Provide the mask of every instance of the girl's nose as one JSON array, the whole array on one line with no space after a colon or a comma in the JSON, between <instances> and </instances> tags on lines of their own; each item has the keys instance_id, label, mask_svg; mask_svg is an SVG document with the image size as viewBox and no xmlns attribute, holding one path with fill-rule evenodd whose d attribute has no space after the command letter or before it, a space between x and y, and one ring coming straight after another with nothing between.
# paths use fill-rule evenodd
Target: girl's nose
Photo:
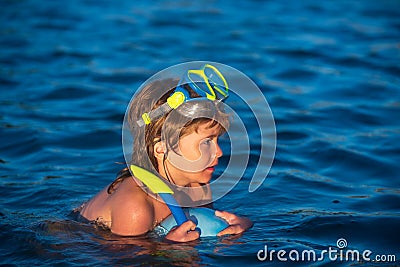
<instances>
[{"instance_id":1,"label":"girl's nose","mask_svg":"<svg viewBox=\"0 0 400 267\"><path fill-rule=\"evenodd\" d=\"M223 153L220 147L217 142L215 142L216 148L216 157L218 158L222 156L223 154Z\"/></svg>"}]
</instances>

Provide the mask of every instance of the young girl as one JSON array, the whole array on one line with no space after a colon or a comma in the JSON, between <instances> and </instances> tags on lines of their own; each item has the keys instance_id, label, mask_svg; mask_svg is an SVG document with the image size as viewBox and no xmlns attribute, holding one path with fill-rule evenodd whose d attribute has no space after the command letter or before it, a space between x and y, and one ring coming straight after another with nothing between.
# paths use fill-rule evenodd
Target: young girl
<instances>
[{"instance_id":1,"label":"young girl","mask_svg":"<svg viewBox=\"0 0 400 267\"><path fill-rule=\"evenodd\" d=\"M131 103L127 114L130 127L135 133L131 163L157 174L167 182L178 188L185 188L186 194L175 194L178 202L190 202L194 205L203 205L211 202L211 195L209 183L222 152L218 144L218 138L224 131L228 120L227 116L215 101L208 94L206 98L199 94L201 86L216 86L206 79L202 84L192 81L186 84L178 83L173 79L153 81L142 89ZM135 177L126 168L120 172L115 181L108 186L83 205L80 214L88 220L97 222L109 228L112 233L123 236L137 236L151 231L172 213L166 204ZM216 211L215 215L224 219L230 225L220 232L217 236L241 233L251 227L252 223L249 219L224 211ZM199 239L199 232L195 231L196 225L193 221L189 220L168 232L165 238L173 241L184 242ZM210 65L205 65L207 67L221 75L216 68ZM199 164L198 158L207 157ZM207 88L212 91L219 88ZM170 117L176 118L171 121ZM206 151L211 151L208 155Z\"/></svg>"}]
</instances>

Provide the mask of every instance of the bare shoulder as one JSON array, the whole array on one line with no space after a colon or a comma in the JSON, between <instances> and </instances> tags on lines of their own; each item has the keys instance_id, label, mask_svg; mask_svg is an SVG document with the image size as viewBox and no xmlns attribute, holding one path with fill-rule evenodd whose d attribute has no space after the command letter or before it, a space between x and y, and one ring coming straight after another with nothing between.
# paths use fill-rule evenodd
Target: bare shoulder
<instances>
[{"instance_id":1,"label":"bare shoulder","mask_svg":"<svg viewBox=\"0 0 400 267\"><path fill-rule=\"evenodd\" d=\"M113 194L111 201L111 231L117 235L126 236L134 236L144 234L152 229L154 220L154 208L152 203L146 193L134 183L133 179L126 179Z\"/></svg>"}]
</instances>

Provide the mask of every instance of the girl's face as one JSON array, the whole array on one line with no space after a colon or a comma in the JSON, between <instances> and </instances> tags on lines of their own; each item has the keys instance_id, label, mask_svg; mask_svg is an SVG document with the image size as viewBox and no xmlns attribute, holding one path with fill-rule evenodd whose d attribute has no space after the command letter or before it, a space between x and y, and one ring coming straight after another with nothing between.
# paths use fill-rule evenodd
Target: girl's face
<instances>
[{"instance_id":1,"label":"girl's face","mask_svg":"<svg viewBox=\"0 0 400 267\"><path fill-rule=\"evenodd\" d=\"M191 183L207 183L210 181L216 165L218 164L218 159L223 154L218 144L218 138L220 134L220 127L217 125L209 129L210 122L199 125L198 130L180 138L179 145L179 149L182 156L189 161L195 161L203 156L207 158L205 165L195 172L184 170L186 169L190 170L190 166L187 168L179 168L168 159L165 162L167 171L169 175L177 185L185 186ZM162 163L159 166L161 175L165 175Z\"/></svg>"}]
</instances>

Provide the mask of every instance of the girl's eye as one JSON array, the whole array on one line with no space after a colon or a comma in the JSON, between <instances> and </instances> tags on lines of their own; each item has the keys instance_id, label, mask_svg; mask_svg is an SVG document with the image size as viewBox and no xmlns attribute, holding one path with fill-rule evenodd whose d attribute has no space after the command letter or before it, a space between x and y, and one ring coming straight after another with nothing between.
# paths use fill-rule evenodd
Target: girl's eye
<instances>
[{"instance_id":1,"label":"girl's eye","mask_svg":"<svg viewBox=\"0 0 400 267\"><path fill-rule=\"evenodd\" d=\"M202 144L206 145L210 145L212 143L212 139L208 138L206 138L206 139L202 141Z\"/></svg>"}]
</instances>

